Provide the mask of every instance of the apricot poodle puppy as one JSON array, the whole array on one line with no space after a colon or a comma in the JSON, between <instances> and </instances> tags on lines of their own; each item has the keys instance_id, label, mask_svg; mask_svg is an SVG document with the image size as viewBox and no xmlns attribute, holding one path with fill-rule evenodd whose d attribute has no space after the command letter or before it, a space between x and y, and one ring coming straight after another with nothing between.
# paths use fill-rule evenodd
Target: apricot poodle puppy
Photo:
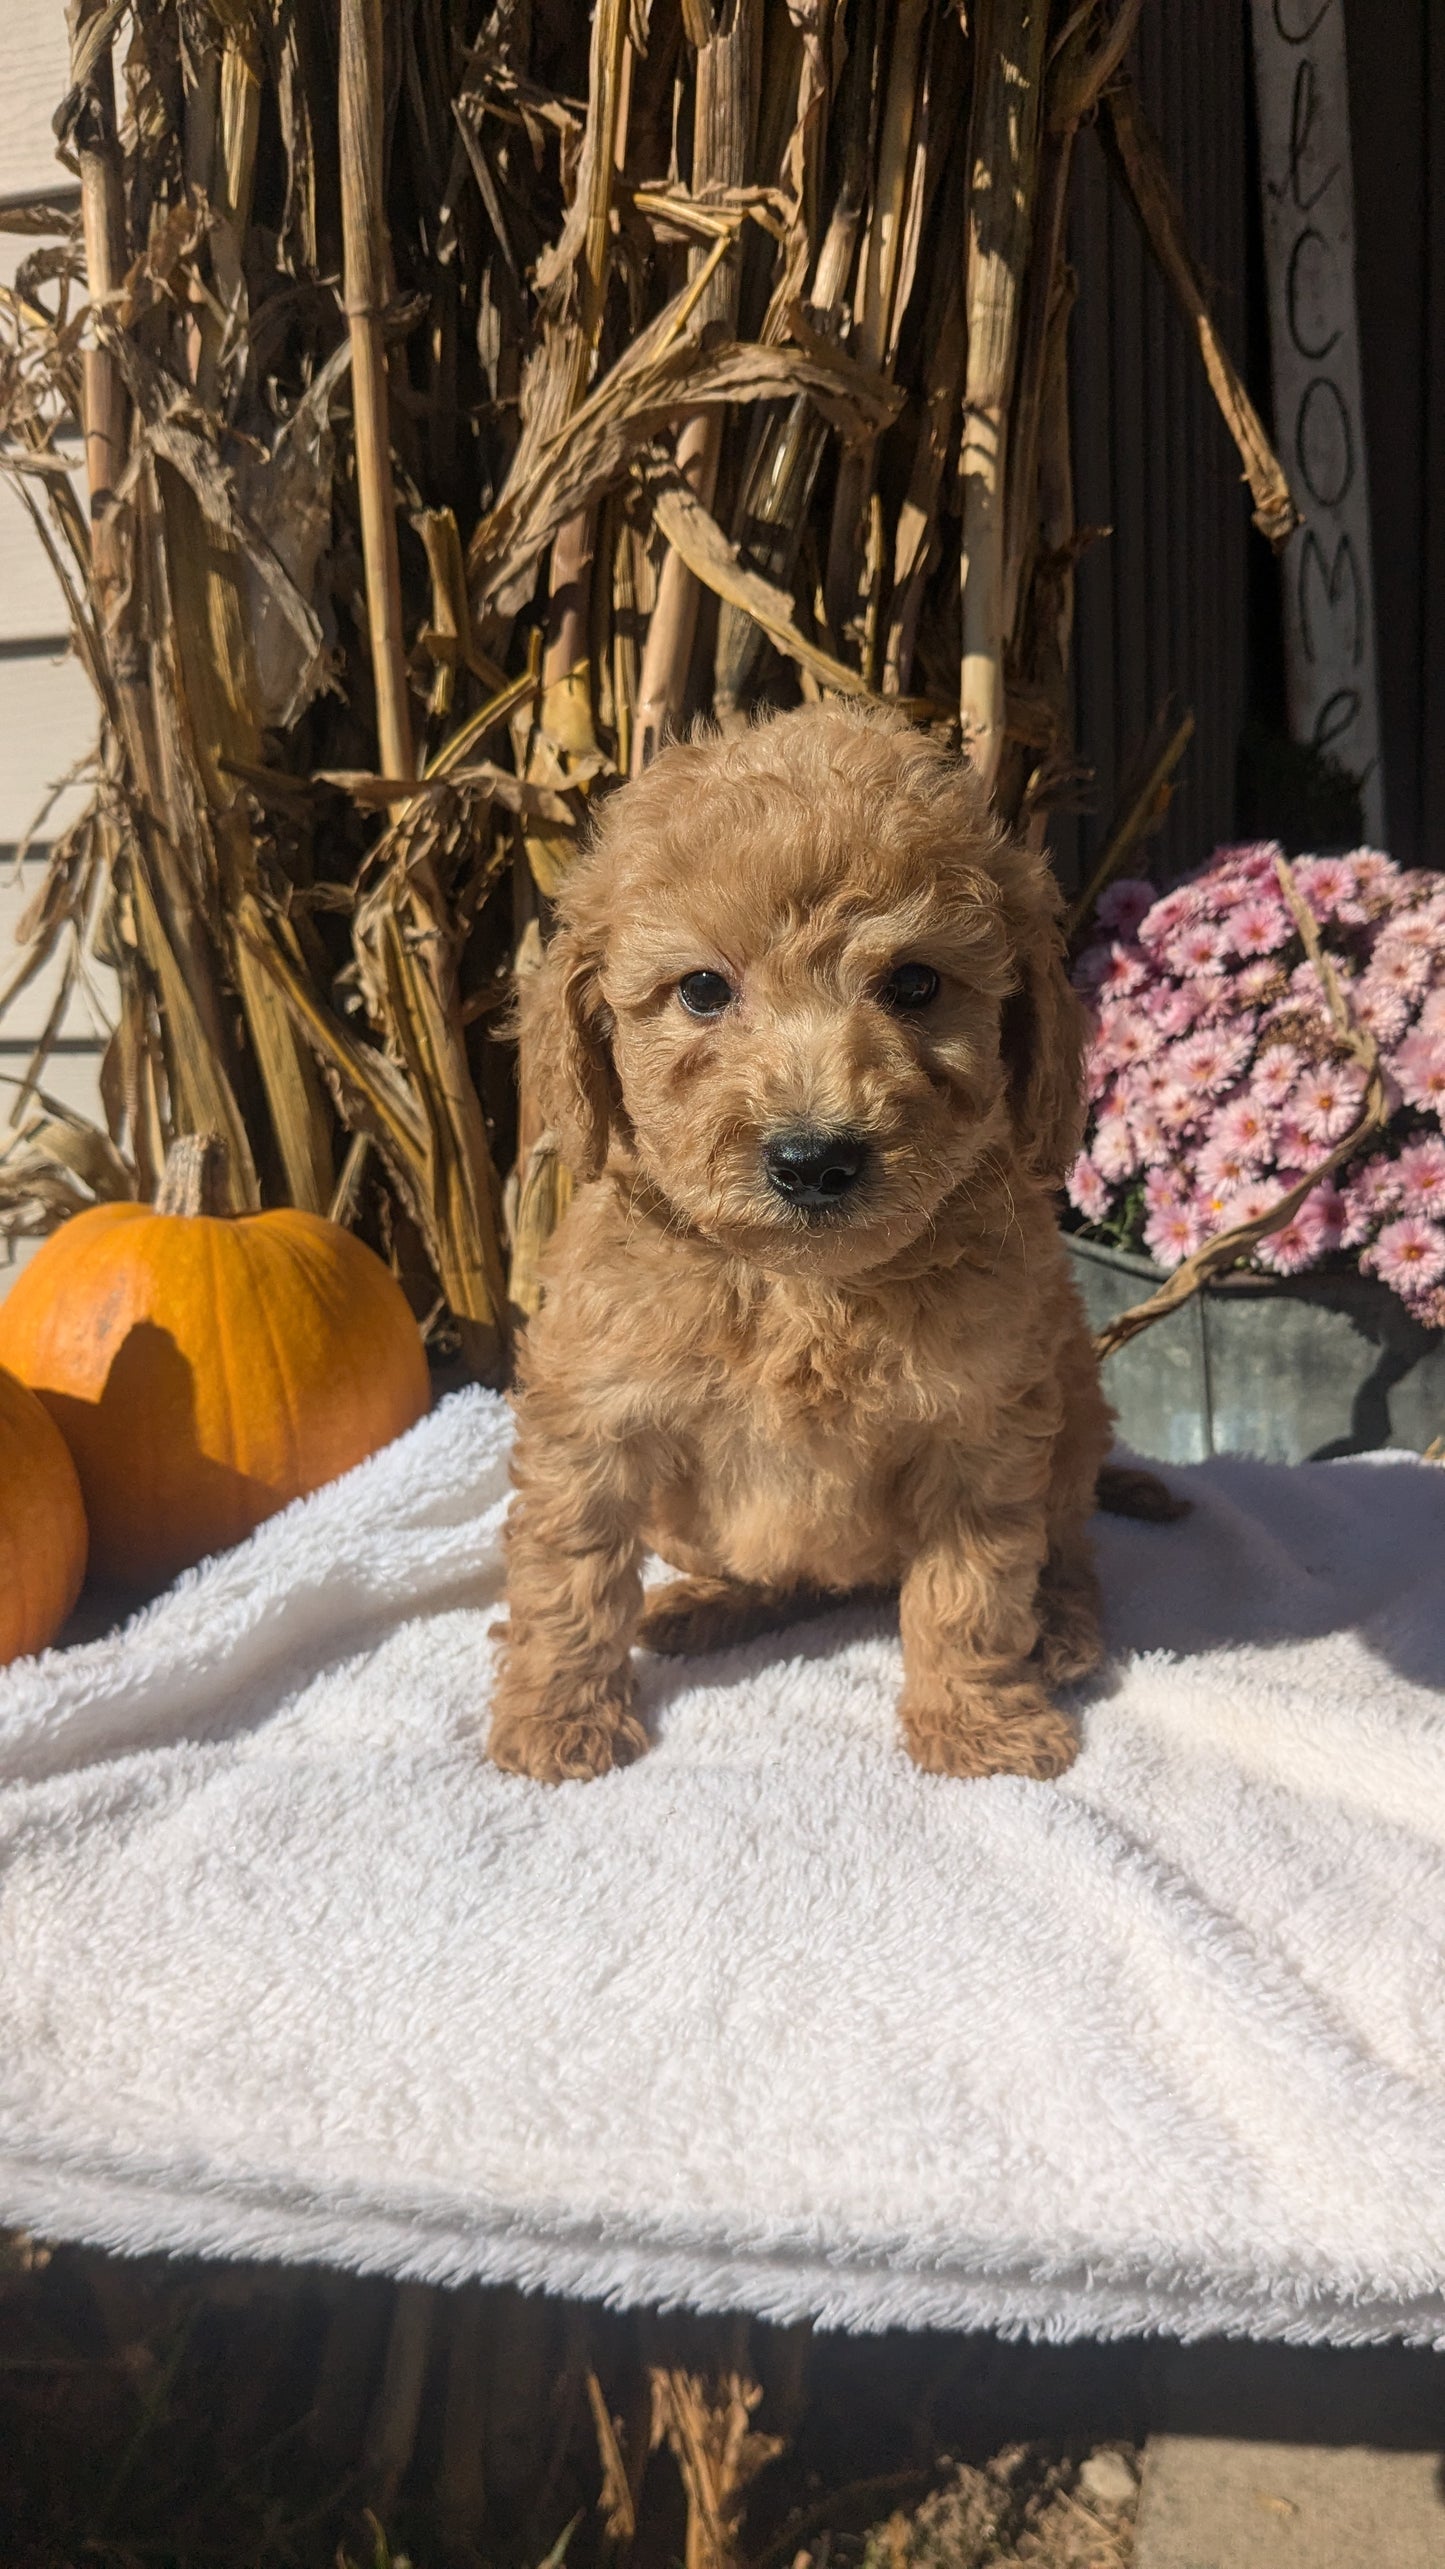
<instances>
[{"instance_id":1,"label":"apricot poodle puppy","mask_svg":"<svg viewBox=\"0 0 1445 2569\"><path fill-rule=\"evenodd\" d=\"M548 1252L546 1300L525 1344L509 1529L510 1617L489 1745L499 1765L550 1781L597 1775L643 1751L631 1651L700 1651L858 1590L901 1591L903 1737L921 1767L956 1776L1057 1776L1076 1755L1077 1731L1050 1691L1098 1664L1098 1604L1087 1526L1111 1425L1050 1202L1081 1129L1082 1013L1066 979L1055 889L1045 863L997 826L967 765L900 718L830 706L787 713L738 737L675 744L604 806L592 851L567 882L559 931L523 996L523 1040L576 1193ZM645 1600L639 1570L649 1548L683 1575Z\"/></svg>"}]
</instances>

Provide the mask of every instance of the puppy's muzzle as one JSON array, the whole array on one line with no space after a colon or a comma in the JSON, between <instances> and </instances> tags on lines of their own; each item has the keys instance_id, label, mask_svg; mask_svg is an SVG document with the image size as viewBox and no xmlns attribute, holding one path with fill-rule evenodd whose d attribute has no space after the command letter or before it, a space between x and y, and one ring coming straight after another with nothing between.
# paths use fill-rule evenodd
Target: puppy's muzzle
<instances>
[{"instance_id":1,"label":"puppy's muzzle","mask_svg":"<svg viewBox=\"0 0 1445 2569\"><path fill-rule=\"evenodd\" d=\"M847 1132L824 1133L811 1129L796 1129L773 1136L763 1147L762 1160L769 1185L786 1204L808 1213L831 1210L841 1204L861 1179L869 1159L869 1146L863 1138Z\"/></svg>"}]
</instances>

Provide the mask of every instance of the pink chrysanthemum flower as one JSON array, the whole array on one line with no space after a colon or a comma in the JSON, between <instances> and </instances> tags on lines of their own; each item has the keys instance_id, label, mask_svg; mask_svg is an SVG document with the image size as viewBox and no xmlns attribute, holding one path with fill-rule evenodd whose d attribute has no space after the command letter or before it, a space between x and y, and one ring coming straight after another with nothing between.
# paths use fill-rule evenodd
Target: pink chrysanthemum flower
<instances>
[{"instance_id":1,"label":"pink chrysanthemum flower","mask_svg":"<svg viewBox=\"0 0 1445 2569\"><path fill-rule=\"evenodd\" d=\"M1432 906L1423 906L1417 910L1397 913L1386 921L1382 929L1377 960L1382 950L1407 952L1425 957L1427 962L1440 952L1441 919Z\"/></svg>"},{"instance_id":2,"label":"pink chrysanthemum flower","mask_svg":"<svg viewBox=\"0 0 1445 2569\"><path fill-rule=\"evenodd\" d=\"M1431 957L1429 949L1422 951L1394 934L1387 939L1382 937L1375 950L1366 975L1373 985L1394 988L1408 999L1414 998L1425 989L1430 977Z\"/></svg>"},{"instance_id":3,"label":"pink chrysanthemum flower","mask_svg":"<svg viewBox=\"0 0 1445 2569\"><path fill-rule=\"evenodd\" d=\"M1395 1165L1401 1207L1406 1213L1438 1217L1445 1212L1445 1139L1432 1136L1411 1144L1402 1150Z\"/></svg>"},{"instance_id":4,"label":"pink chrysanthemum flower","mask_svg":"<svg viewBox=\"0 0 1445 2569\"><path fill-rule=\"evenodd\" d=\"M1197 1020L1200 1011L1201 995L1196 986L1180 989L1163 989L1147 995L1147 1008L1150 1025L1156 1033L1170 1039L1187 1034Z\"/></svg>"},{"instance_id":5,"label":"pink chrysanthemum flower","mask_svg":"<svg viewBox=\"0 0 1445 2569\"><path fill-rule=\"evenodd\" d=\"M1418 1023L1419 1031L1425 1034L1445 1037L1445 986L1431 990L1421 1007Z\"/></svg>"},{"instance_id":6,"label":"pink chrysanthemum flower","mask_svg":"<svg viewBox=\"0 0 1445 2569\"><path fill-rule=\"evenodd\" d=\"M1098 1043L1111 1067L1122 1068L1150 1057L1155 1049L1147 1024L1135 1013L1119 1008L1110 1008L1101 1021Z\"/></svg>"},{"instance_id":7,"label":"pink chrysanthemum flower","mask_svg":"<svg viewBox=\"0 0 1445 2569\"><path fill-rule=\"evenodd\" d=\"M1269 1271L1282 1276L1292 1276L1305 1271L1317 1263L1321 1253L1319 1245L1297 1213L1290 1221L1264 1236L1255 1244L1254 1257Z\"/></svg>"},{"instance_id":8,"label":"pink chrysanthemum flower","mask_svg":"<svg viewBox=\"0 0 1445 2569\"><path fill-rule=\"evenodd\" d=\"M1256 1154L1244 1151L1221 1135L1217 1127L1195 1156L1195 1174L1200 1187L1206 1194L1223 1202L1258 1172L1259 1160Z\"/></svg>"},{"instance_id":9,"label":"pink chrysanthemum flower","mask_svg":"<svg viewBox=\"0 0 1445 2569\"><path fill-rule=\"evenodd\" d=\"M1137 1165L1137 1156L1127 1120L1122 1113L1111 1113L1100 1120L1093 1137L1092 1155L1098 1170L1113 1184L1131 1176Z\"/></svg>"},{"instance_id":10,"label":"pink chrysanthemum flower","mask_svg":"<svg viewBox=\"0 0 1445 2569\"><path fill-rule=\"evenodd\" d=\"M1402 1191L1398 1163L1381 1156L1374 1156L1358 1166L1343 1190L1344 1216L1341 1245L1354 1248L1369 1240L1384 1215L1400 1208Z\"/></svg>"},{"instance_id":11,"label":"pink chrysanthemum flower","mask_svg":"<svg viewBox=\"0 0 1445 2569\"><path fill-rule=\"evenodd\" d=\"M1330 1145L1344 1138L1358 1118L1366 1084L1365 1074L1358 1065L1323 1062L1306 1071L1290 1097L1290 1110L1309 1143Z\"/></svg>"},{"instance_id":12,"label":"pink chrysanthemum flower","mask_svg":"<svg viewBox=\"0 0 1445 2569\"><path fill-rule=\"evenodd\" d=\"M1153 1100L1156 1112L1167 1133L1177 1138L1196 1122L1206 1103L1205 1093L1172 1076L1164 1076L1156 1085Z\"/></svg>"},{"instance_id":13,"label":"pink chrysanthemum flower","mask_svg":"<svg viewBox=\"0 0 1445 2569\"><path fill-rule=\"evenodd\" d=\"M1225 847L1218 851L1215 862L1217 868L1229 871L1253 887L1277 884L1276 863L1283 851L1278 842L1247 842Z\"/></svg>"},{"instance_id":14,"label":"pink chrysanthemum flower","mask_svg":"<svg viewBox=\"0 0 1445 2569\"><path fill-rule=\"evenodd\" d=\"M1268 1112L1280 1108L1292 1090L1303 1067L1303 1057L1295 1047L1282 1043L1268 1047L1257 1053L1251 1076L1251 1089L1259 1104Z\"/></svg>"},{"instance_id":15,"label":"pink chrysanthemum flower","mask_svg":"<svg viewBox=\"0 0 1445 2569\"><path fill-rule=\"evenodd\" d=\"M1224 970L1226 957L1226 943L1223 929L1206 918L1184 927L1171 941L1166 950L1166 960L1170 969L1185 977L1211 976Z\"/></svg>"},{"instance_id":16,"label":"pink chrysanthemum flower","mask_svg":"<svg viewBox=\"0 0 1445 2569\"><path fill-rule=\"evenodd\" d=\"M1141 923L1155 903L1156 893L1147 881L1122 877L1109 885L1100 897L1095 914L1099 926L1126 940L1134 938Z\"/></svg>"},{"instance_id":17,"label":"pink chrysanthemum flower","mask_svg":"<svg viewBox=\"0 0 1445 2569\"><path fill-rule=\"evenodd\" d=\"M1151 1101L1159 1078L1158 1062L1146 1056L1131 1061L1120 1070L1117 1080L1118 1111L1129 1113L1140 1104Z\"/></svg>"},{"instance_id":18,"label":"pink chrysanthemum flower","mask_svg":"<svg viewBox=\"0 0 1445 2569\"><path fill-rule=\"evenodd\" d=\"M1418 1031L1406 1038L1392 1055L1389 1066L1405 1102L1440 1114L1445 1108L1445 1037Z\"/></svg>"},{"instance_id":19,"label":"pink chrysanthemum flower","mask_svg":"<svg viewBox=\"0 0 1445 2569\"><path fill-rule=\"evenodd\" d=\"M1162 1207L1150 1215L1144 1227L1144 1244L1159 1266L1171 1271L1202 1244L1204 1234L1200 1215L1194 1204L1186 1202Z\"/></svg>"},{"instance_id":20,"label":"pink chrysanthemum flower","mask_svg":"<svg viewBox=\"0 0 1445 2569\"><path fill-rule=\"evenodd\" d=\"M1384 1226L1373 1246L1362 1252L1360 1267L1377 1273L1386 1284L1408 1297L1422 1289L1438 1284L1445 1275L1445 1230L1436 1223L1416 1215L1407 1215Z\"/></svg>"},{"instance_id":21,"label":"pink chrysanthemum flower","mask_svg":"<svg viewBox=\"0 0 1445 2569\"><path fill-rule=\"evenodd\" d=\"M1295 932L1293 922L1281 901L1272 902L1257 894L1250 894L1232 910L1225 928L1230 951L1242 959L1269 956L1286 944Z\"/></svg>"},{"instance_id":22,"label":"pink chrysanthemum flower","mask_svg":"<svg viewBox=\"0 0 1445 2569\"><path fill-rule=\"evenodd\" d=\"M1279 1181L1253 1177L1241 1184L1228 1199L1224 1208L1225 1215L1224 1228L1231 1229L1255 1219L1272 1208L1283 1190Z\"/></svg>"},{"instance_id":23,"label":"pink chrysanthemum flower","mask_svg":"<svg viewBox=\"0 0 1445 2569\"><path fill-rule=\"evenodd\" d=\"M1387 980L1379 980L1372 967L1362 977L1352 995L1352 1004L1359 1019L1380 1044L1393 1044L1403 1036L1409 1024L1411 1011L1409 997Z\"/></svg>"},{"instance_id":24,"label":"pink chrysanthemum flower","mask_svg":"<svg viewBox=\"0 0 1445 2569\"><path fill-rule=\"evenodd\" d=\"M1251 1031L1231 1033L1223 1029L1206 1029L1196 1032L1175 1046L1169 1063L1172 1074L1202 1095L1211 1096L1230 1084L1246 1066L1252 1046Z\"/></svg>"},{"instance_id":25,"label":"pink chrysanthemum flower","mask_svg":"<svg viewBox=\"0 0 1445 2569\"><path fill-rule=\"evenodd\" d=\"M1226 972L1217 976L1198 979L1189 986L1198 994L1199 1004L1195 1027L1202 1031L1222 1027L1230 1031L1244 1031L1245 1021L1242 1015L1242 1004L1236 981ZM1247 1024L1252 1036L1255 1024L1251 1018Z\"/></svg>"},{"instance_id":26,"label":"pink chrysanthemum flower","mask_svg":"<svg viewBox=\"0 0 1445 2569\"><path fill-rule=\"evenodd\" d=\"M1437 1285L1425 1289L1412 1291L1408 1297L1408 1306L1412 1314L1425 1327L1438 1330L1445 1329L1445 1285Z\"/></svg>"},{"instance_id":27,"label":"pink chrysanthemum flower","mask_svg":"<svg viewBox=\"0 0 1445 2569\"><path fill-rule=\"evenodd\" d=\"M1169 1158L1174 1145L1152 1101L1148 1099L1130 1107L1128 1120L1140 1166L1147 1170L1162 1164Z\"/></svg>"},{"instance_id":28,"label":"pink chrysanthemum flower","mask_svg":"<svg viewBox=\"0 0 1445 2569\"><path fill-rule=\"evenodd\" d=\"M1080 1154L1071 1168L1066 1183L1069 1199L1086 1220L1096 1222L1102 1220L1109 1210L1110 1196L1108 1186L1095 1161L1086 1152Z\"/></svg>"},{"instance_id":29,"label":"pink chrysanthemum flower","mask_svg":"<svg viewBox=\"0 0 1445 2569\"><path fill-rule=\"evenodd\" d=\"M1272 1272L1282 1275L1298 1274L1318 1263L1330 1244L1330 1224L1326 1210L1315 1202L1321 1190L1316 1189L1280 1228L1264 1236L1257 1244L1255 1253L1261 1264Z\"/></svg>"},{"instance_id":30,"label":"pink chrysanthemum flower","mask_svg":"<svg viewBox=\"0 0 1445 2569\"><path fill-rule=\"evenodd\" d=\"M1301 858L1293 866L1293 877L1297 888L1308 903L1317 920L1328 921L1338 914L1341 904L1351 902L1359 889L1352 859L1344 858Z\"/></svg>"},{"instance_id":31,"label":"pink chrysanthemum flower","mask_svg":"<svg viewBox=\"0 0 1445 2569\"><path fill-rule=\"evenodd\" d=\"M1293 1106L1283 1109L1277 1119L1274 1140L1275 1165L1281 1170L1303 1168L1320 1155L1318 1147L1305 1132Z\"/></svg>"},{"instance_id":32,"label":"pink chrysanthemum flower","mask_svg":"<svg viewBox=\"0 0 1445 2569\"><path fill-rule=\"evenodd\" d=\"M1391 859L1380 851L1362 849L1354 852L1345 861L1350 867L1354 878L1355 906L1343 903L1339 914L1342 920L1355 924L1373 914L1393 899L1398 881L1397 870Z\"/></svg>"},{"instance_id":33,"label":"pink chrysanthemum flower","mask_svg":"<svg viewBox=\"0 0 1445 2569\"><path fill-rule=\"evenodd\" d=\"M1342 1192L1333 1180L1325 1180L1313 1190L1303 1209L1309 1214L1311 1223L1320 1230L1323 1250L1334 1250L1340 1246L1345 1216L1345 1207Z\"/></svg>"},{"instance_id":34,"label":"pink chrysanthemum flower","mask_svg":"<svg viewBox=\"0 0 1445 2569\"><path fill-rule=\"evenodd\" d=\"M1212 1240L1229 1227L1228 1205L1228 1191L1201 1185L1193 1193L1191 1203L1199 1222L1202 1236L1205 1240Z\"/></svg>"},{"instance_id":35,"label":"pink chrysanthemum flower","mask_svg":"<svg viewBox=\"0 0 1445 2569\"><path fill-rule=\"evenodd\" d=\"M1143 1195L1146 1211L1152 1214L1161 1213L1187 1203L1189 1193L1187 1181L1178 1163L1165 1163L1147 1170L1143 1185Z\"/></svg>"},{"instance_id":36,"label":"pink chrysanthemum flower","mask_svg":"<svg viewBox=\"0 0 1445 2569\"><path fill-rule=\"evenodd\" d=\"M1193 887L1179 887L1157 900L1141 922L1137 933L1140 944L1157 953L1185 925L1199 917L1198 897Z\"/></svg>"},{"instance_id":37,"label":"pink chrysanthemum flower","mask_svg":"<svg viewBox=\"0 0 1445 2569\"><path fill-rule=\"evenodd\" d=\"M1234 1148L1254 1167L1258 1167L1268 1155L1274 1132L1274 1115L1252 1087L1243 1090L1225 1102L1217 1116L1214 1129L1217 1137Z\"/></svg>"},{"instance_id":38,"label":"pink chrysanthemum flower","mask_svg":"<svg viewBox=\"0 0 1445 2569\"><path fill-rule=\"evenodd\" d=\"M1140 948L1115 941L1110 949L1108 961L1096 985L1100 998L1107 1001L1115 1001L1141 988L1147 979L1148 967Z\"/></svg>"}]
</instances>

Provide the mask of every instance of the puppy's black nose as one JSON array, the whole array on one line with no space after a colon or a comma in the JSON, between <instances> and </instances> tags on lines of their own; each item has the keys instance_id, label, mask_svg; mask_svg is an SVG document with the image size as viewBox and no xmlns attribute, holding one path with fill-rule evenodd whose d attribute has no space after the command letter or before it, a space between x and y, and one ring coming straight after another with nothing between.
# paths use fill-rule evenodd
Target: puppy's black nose
<instances>
[{"instance_id":1,"label":"puppy's black nose","mask_svg":"<svg viewBox=\"0 0 1445 2569\"><path fill-rule=\"evenodd\" d=\"M778 1134L764 1146L763 1159L769 1183L786 1201L805 1210L833 1206L855 1186L869 1158L867 1141L847 1132L827 1134L809 1128Z\"/></svg>"}]
</instances>

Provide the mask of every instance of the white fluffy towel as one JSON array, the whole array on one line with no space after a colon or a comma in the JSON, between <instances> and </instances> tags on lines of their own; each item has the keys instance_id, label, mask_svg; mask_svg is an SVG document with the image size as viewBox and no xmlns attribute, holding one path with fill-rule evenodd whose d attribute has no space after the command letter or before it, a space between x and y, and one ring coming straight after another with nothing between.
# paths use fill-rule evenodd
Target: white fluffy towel
<instances>
[{"instance_id":1,"label":"white fluffy towel","mask_svg":"<svg viewBox=\"0 0 1445 2569\"><path fill-rule=\"evenodd\" d=\"M1084 1754L1062 1784L931 1779L911 1767L895 1731L899 1644L888 1613L853 1608L709 1660L642 1663L654 1749L631 1771L554 1791L492 1770L482 1754L509 1426L499 1399L458 1395L397 1445L182 1582L120 1635L0 1673L0 2219L114 2247L321 2260L444 2281L473 2276L622 2301L649 2298L868 2330L895 2323L1067 2335L1225 2330L1302 2340L1445 2339L1445 1472L1401 1457L1292 1469L1220 1462L1176 1475L1196 1504L1183 1526L1100 1525L1115 1664L1083 1702Z\"/></svg>"}]
</instances>

